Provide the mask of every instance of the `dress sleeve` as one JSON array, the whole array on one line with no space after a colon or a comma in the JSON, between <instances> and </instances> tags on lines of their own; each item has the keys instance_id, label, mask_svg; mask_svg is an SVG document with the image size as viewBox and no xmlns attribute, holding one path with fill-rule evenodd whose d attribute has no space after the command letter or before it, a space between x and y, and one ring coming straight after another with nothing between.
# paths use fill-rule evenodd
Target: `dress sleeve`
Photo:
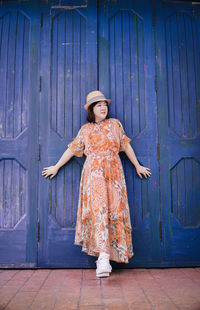
<instances>
[{"instance_id":1,"label":"dress sleeve","mask_svg":"<svg viewBox=\"0 0 200 310\"><path fill-rule=\"evenodd\" d=\"M131 140L125 133L125 132L121 123L118 119L117 122L119 129L118 127L119 131L119 135L120 145L119 152L122 151L124 151L126 144L130 142Z\"/></svg>"},{"instance_id":2,"label":"dress sleeve","mask_svg":"<svg viewBox=\"0 0 200 310\"><path fill-rule=\"evenodd\" d=\"M75 156L80 157L84 156L83 155L85 145L84 142L83 131L83 127L81 127L77 135L72 142L68 144L68 146L72 152L73 152Z\"/></svg>"}]
</instances>

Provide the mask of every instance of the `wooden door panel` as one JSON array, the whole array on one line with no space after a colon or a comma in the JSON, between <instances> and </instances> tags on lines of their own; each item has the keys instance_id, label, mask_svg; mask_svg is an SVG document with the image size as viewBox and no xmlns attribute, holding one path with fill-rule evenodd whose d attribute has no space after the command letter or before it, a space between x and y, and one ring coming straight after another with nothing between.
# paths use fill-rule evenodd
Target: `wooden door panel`
<instances>
[{"instance_id":1,"label":"wooden door panel","mask_svg":"<svg viewBox=\"0 0 200 310\"><path fill-rule=\"evenodd\" d=\"M133 164L126 158L125 154L120 153L124 168L126 179L133 232L132 236L135 255L131 260L129 266L149 266L161 260L160 227L159 184L157 150L157 128L156 97L154 81L155 73L154 37L153 32L152 8L150 1L141 1L137 3L133 1L116 1L112 3L107 1L102 1L100 5L99 16L99 82L100 89L106 93L107 97L112 99L110 106L111 116L119 119L123 125L126 133L131 139L131 143L138 159L143 166L151 168L152 176L149 180L144 178L141 180L135 171Z\"/></svg>"},{"instance_id":2,"label":"wooden door panel","mask_svg":"<svg viewBox=\"0 0 200 310\"><path fill-rule=\"evenodd\" d=\"M1 266L33 266L35 265L37 258L37 231L36 227L37 217L37 174L32 171L37 171L38 161L37 162L38 139L37 123L38 101L37 95L34 90L38 84L38 63L39 37L38 35L40 12L39 8L31 10L26 4L20 6L11 4L3 4L1 8L0 23L1 32L0 43L0 89L1 93L0 100L0 147L1 151L0 164L0 258ZM33 66L32 56L37 64Z\"/></svg>"},{"instance_id":3,"label":"wooden door panel","mask_svg":"<svg viewBox=\"0 0 200 310\"><path fill-rule=\"evenodd\" d=\"M200 204L200 185L199 181L200 171L200 138L199 131L200 117L199 108L200 88L198 83L200 74L199 49L199 6L195 6L191 4L186 4L162 3L161 1L155 5L155 13L157 57L158 89L158 112L160 121L159 126L160 161L161 203L162 207L163 239L163 259L170 265L178 265L182 266L187 265L199 265L200 257L200 241L199 237L200 229L200 214L199 210Z\"/></svg>"},{"instance_id":4,"label":"wooden door panel","mask_svg":"<svg viewBox=\"0 0 200 310\"><path fill-rule=\"evenodd\" d=\"M79 2L76 7L68 5L60 7L55 5L45 5L43 10L44 14L42 33L42 48L41 52L42 58L41 66L42 70L42 85L41 100L44 104L41 105L41 135L40 139L42 147L41 168L50 165L55 164L66 149L68 144L75 138L80 128L86 121L86 112L84 108L87 93L97 88L97 7L95 1L89 1L87 5ZM88 255L81 253L81 246L74 246L74 239L79 193L80 179L84 158L73 157L67 165L61 169L56 177L49 181L45 179L41 180L40 207L40 228L39 261L39 266L54 266L77 267L86 266L91 258Z\"/></svg>"}]
</instances>

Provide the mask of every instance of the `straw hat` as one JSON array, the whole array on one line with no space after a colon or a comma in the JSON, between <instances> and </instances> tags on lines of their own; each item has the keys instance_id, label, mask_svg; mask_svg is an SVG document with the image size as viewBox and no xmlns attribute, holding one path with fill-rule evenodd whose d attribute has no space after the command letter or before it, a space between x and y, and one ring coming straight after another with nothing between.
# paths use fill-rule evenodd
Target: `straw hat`
<instances>
[{"instance_id":1,"label":"straw hat","mask_svg":"<svg viewBox=\"0 0 200 310\"><path fill-rule=\"evenodd\" d=\"M88 110L88 108L92 103L100 101L105 101L109 104L111 101L110 99L106 99L103 93L97 90L96 90L94 91L93 91L89 93L88 92L87 98L87 102L84 106L85 109Z\"/></svg>"}]
</instances>

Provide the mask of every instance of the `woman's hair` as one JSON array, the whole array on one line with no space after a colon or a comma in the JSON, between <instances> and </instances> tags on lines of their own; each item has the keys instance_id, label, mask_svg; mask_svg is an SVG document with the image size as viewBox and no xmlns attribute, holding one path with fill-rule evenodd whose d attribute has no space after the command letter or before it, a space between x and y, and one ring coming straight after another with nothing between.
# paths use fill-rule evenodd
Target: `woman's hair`
<instances>
[{"instance_id":1,"label":"woman's hair","mask_svg":"<svg viewBox=\"0 0 200 310\"><path fill-rule=\"evenodd\" d=\"M95 115L93 111L94 106L100 101L96 102L95 102L91 104L88 108L87 121L91 123L91 122L95 123ZM106 118L107 119L109 119L110 118L109 113L109 104L106 102L108 108L108 112Z\"/></svg>"}]
</instances>

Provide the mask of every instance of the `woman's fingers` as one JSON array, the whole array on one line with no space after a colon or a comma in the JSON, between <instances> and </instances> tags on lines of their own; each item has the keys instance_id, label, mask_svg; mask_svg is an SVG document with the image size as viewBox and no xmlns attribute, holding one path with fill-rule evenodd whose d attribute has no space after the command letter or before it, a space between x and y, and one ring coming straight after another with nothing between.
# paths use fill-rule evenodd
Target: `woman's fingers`
<instances>
[{"instance_id":1,"label":"woman's fingers","mask_svg":"<svg viewBox=\"0 0 200 310\"><path fill-rule=\"evenodd\" d=\"M151 177L151 173L149 168L145 167L141 167L143 168L137 171L137 172L140 178L142 179L142 175L144 175L145 178L150 177Z\"/></svg>"},{"instance_id":2,"label":"woman's fingers","mask_svg":"<svg viewBox=\"0 0 200 310\"><path fill-rule=\"evenodd\" d=\"M46 177L45 178L49 176L51 174L49 170L48 172L48 168L45 168L47 169L42 171L42 176Z\"/></svg>"},{"instance_id":3,"label":"woman's fingers","mask_svg":"<svg viewBox=\"0 0 200 310\"><path fill-rule=\"evenodd\" d=\"M145 171L151 174L150 169L151 168L143 167L147 170L149 171Z\"/></svg>"},{"instance_id":4,"label":"woman's fingers","mask_svg":"<svg viewBox=\"0 0 200 310\"><path fill-rule=\"evenodd\" d=\"M57 173L57 168L56 170L55 166L51 166L43 168L42 175L43 176L46 178L50 176L51 176L50 179L52 179Z\"/></svg>"},{"instance_id":5,"label":"woman's fingers","mask_svg":"<svg viewBox=\"0 0 200 310\"><path fill-rule=\"evenodd\" d=\"M145 172L147 176L150 176L151 174L150 169L146 167L144 167L146 171Z\"/></svg>"}]
</instances>

